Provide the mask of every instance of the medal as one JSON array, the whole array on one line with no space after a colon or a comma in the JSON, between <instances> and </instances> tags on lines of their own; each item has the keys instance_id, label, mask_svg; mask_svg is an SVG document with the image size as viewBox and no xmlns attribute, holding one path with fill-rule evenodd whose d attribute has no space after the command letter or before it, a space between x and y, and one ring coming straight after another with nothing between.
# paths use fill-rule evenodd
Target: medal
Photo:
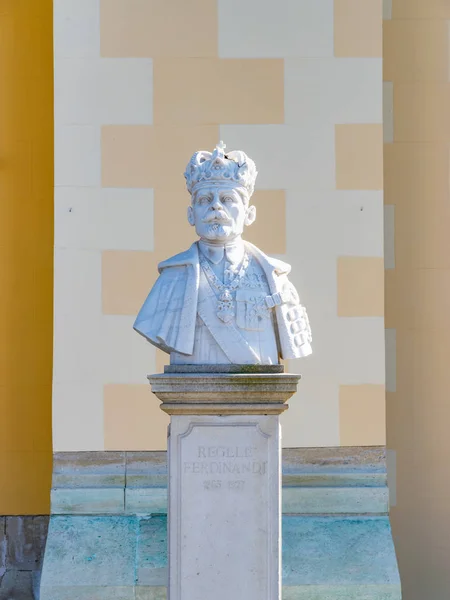
<instances>
[{"instance_id":1,"label":"medal","mask_svg":"<svg viewBox=\"0 0 450 600\"><path fill-rule=\"evenodd\" d=\"M242 265L239 271L231 281L226 285L220 281L205 258L200 254L200 263L208 281L212 287L219 292L216 313L219 319L228 324L235 316L235 311L233 293L239 286L249 264L249 257L247 253L245 253Z\"/></svg>"},{"instance_id":2,"label":"medal","mask_svg":"<svg viewBox=\"0 0 450 600\"><path fill-rule=\"evenodd\" d=\"M220 295L218 300L217 309L217 315L223 322L227 323L232 320L235 314L233 303L233 299L232 295L228 289L225 289Z\"/></svg>"}]
</instances>

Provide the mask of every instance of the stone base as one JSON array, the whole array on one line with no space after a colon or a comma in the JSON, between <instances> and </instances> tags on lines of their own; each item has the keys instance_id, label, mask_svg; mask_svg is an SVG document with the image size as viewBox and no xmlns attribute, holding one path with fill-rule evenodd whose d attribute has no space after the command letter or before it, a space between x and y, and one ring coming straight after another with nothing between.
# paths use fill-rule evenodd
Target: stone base
<instances>
[{"instance_id":1,"label":"stone base","mask_svg":"<svg viewBox=\"0 0 450 600\"><path fill-rule=\"evenodd\" d=\"M263 598L278 599L280 591L280 542L281 494L280 427L278 415L175 415L171 418L169 442L169 574L171 600L210 598L212 589L216 600L258 600Z\"/></svg>"},{"instance_id":2,"label":"stone base","mask_svg":"<svg viewBox=\"0 0 450 600\"><path fill-rule=\"evenodd\" d=\"M54 516L51 521L41 588L41 600L135 600L158 600L166 597L167 577L167 519L164 515L147 518L133 516L123 517ZM308 517L296 516L283 516L283 568L283 600L401 600L401 594L388 517Z\"/></svg>"},{"instance_id":3,"label":"stone base","mask_svg":"<svg viewBox=\"0 0 450 600\"><path fill-rule=\"evenodd\" d=\"M52 492L52 511L62 513L51 517L41 588L41 600L161 600L166 598L167 572L167 478L165 453L69 453L55 455L54 488ZM401 600L401 593L388 516L384 448L304 448L283 450L283 562L282 566L283 600ZM122 500L114 505L108 500L110 494L120 493ZM112 509L117 513L108 515L104 512Z\"/></svg>"},{"instance_id":4,"label":"stone base","mask_svg":"<svg viewBox=\"0 0 450 600\"><path fill-rule=\"evenodd\" d=\"M169 595L171 600L193 600L213 597L217 600L259 600L263 598L281 600L281 431L279 415L287 409L286 401L295 393L300 376L274 371L272 366L257 366L229 365L209 371L201 365L184 365L180 372L178 364L176 372L171 365L164 373L148 377L153 392L162 403L160 408L171 417L168 436L169 514ZM275 365L281 372L283 365Z\"/></svg>"}]
</instances>

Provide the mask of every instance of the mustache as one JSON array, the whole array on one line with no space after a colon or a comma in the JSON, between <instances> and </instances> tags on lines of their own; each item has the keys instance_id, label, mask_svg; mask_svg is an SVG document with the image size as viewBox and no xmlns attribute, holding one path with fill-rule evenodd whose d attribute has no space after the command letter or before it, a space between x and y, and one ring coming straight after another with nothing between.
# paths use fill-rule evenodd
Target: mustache
<instances>
[{"instance_id":1,"label":"mustache","mask_svg":"<svg viewBox=\"0 0 450 600\"><path fill-rule=\"evenodd\" d=\"M214 223L227 224L231 224L231 220L226 213L225 213L221 211L209 213L202 221L204 223Z\"/></svg>"}]
</instances>

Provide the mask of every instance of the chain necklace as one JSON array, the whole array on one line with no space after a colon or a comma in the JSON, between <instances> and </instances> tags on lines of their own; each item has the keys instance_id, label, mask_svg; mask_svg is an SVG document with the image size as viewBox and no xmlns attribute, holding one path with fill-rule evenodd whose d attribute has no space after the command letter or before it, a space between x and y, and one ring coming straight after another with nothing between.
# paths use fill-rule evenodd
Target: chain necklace
<instances>
[{"instance_id":1,"label":"chain necklace","mask_svg":"<svg viewBox=\"0 0 450 600\"><path fill-rule=\"evenodd\" d=\"M217 306L217 315L223 322L228 323L235 316L233 296L232 293L238 288L247 269L250 261L249 255L245 252L241 268L230 282L226 285L220 281L214 272L206 258L200 254L200 264L211 286L216 289L219 294Z\"/></svg>"}]
</instances>

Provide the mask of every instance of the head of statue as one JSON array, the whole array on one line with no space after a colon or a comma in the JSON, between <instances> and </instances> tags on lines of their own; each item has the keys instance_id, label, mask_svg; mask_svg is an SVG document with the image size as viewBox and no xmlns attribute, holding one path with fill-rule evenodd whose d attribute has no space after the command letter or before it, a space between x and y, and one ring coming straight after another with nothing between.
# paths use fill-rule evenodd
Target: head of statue
<instances>
[{"instance_id":1,"label":"head of statue","mask_svg":"<svg viewBox=\"0 0 450 600\"><path fill-rule=\"evenodd\" d=\"M242 151L233 151L225 154L225 146L222 141L212 153L205 151L196 152L192 157L186 169L185 176L188 190L191 195L191 204L188 208L188 221L195 229L200 238L211 243L225 243L230 242L242 235L244 227L252 224L256 217L256 208L250 202L257 174L255 163Z\"/></svg>"}]
</instances>

